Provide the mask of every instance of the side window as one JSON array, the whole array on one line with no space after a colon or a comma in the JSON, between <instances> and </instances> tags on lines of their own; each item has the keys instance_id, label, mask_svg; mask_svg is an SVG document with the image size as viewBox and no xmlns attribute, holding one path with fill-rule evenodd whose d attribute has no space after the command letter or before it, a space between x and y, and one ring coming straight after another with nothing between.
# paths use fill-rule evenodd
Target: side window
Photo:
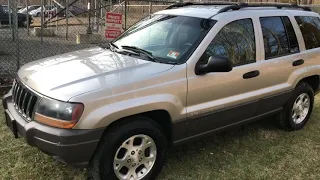
<instances>
[{"instance_id":1,"label":"side window","mask_svg":"<svg viewBox=\"0 0 320 180\"><path fill-rule=\"evenodd\" d=\"M289 42L290 53L295 53L300 51L299 48L297 39L296 34L294 30L291 22L289 18L284 16L282 17L281 17L285 27L289 41L288 44Z\"/></svg>"},{"instance_id":2,"label":"side window","mask_svg":"<svg viewBox=\"0 0 320 180\"><path fill-rule=\"evenodd\" d=\"M251 19L240 19L242 20L237 20L230 23L224 26L215 37L207 48L205 52L200 59L201 63L207 62L210 56L220 56L229 58L232 62L234 66L236 66L250 63L255 62L256 56L256 50L254 29L253 24Z\"/></svg>"},{"instance_id":3,"label":"side window","mask_svg":"<svg viewBox=\"0 0 320 180\"><path fill-rule=\"evenodd\" d=\"M318 17L304 16L296 16L295 18L298 24L303 36L306 48L307 49L311 49L315 48L320 47L320 21Z\"/></svg>"},{"instance_id":4,"label":"side window","mask_svg":"<svg viewBox=\"0 0 320 180\"><path fill-rule=\"evenodd\" d=\"M283 56L288 54L293 53L299 52L298 44L295 33L293 29L292 25L288 17L261 17L260 20L263 36L264 45L265 53L265 59L269 59L275 57Z\"/></svg>"}]
</instances>

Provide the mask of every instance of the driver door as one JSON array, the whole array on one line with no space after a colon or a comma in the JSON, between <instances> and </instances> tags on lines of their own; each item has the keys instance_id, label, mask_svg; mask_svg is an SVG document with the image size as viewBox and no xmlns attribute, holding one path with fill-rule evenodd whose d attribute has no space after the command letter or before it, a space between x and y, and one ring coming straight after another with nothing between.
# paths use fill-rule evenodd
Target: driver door
<instances>
[{"instance_id":1,"label":"driver door","mask_svg":"<svg viewBox=\"0 0 320 180\"><path fill-rule=\"evenodd\" d=\"M256 28L253 19L247 18L229 22L225 22L218 21L214 28L221 28L212 40L199 60L197 64L206 63L210 56L221 56L226 57L233 63L233 69L229 72L213 72L202 75L194 75L194 68L188 68L188 81L187 112L188 130L189 136L193 136L232 125L248 119L254 115L258 106L258 91L261 81L259 74L261 67L257 61L256 49L258 49L258 35L255 30Z\"/></svg>"}]
</instances>

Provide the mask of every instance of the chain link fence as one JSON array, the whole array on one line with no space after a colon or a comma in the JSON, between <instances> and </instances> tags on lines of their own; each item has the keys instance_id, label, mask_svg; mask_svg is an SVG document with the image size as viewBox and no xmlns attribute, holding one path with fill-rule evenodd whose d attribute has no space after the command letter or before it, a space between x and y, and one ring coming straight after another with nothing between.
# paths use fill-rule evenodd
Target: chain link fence
<instances>
[{"instance_id":1,"label":"chain link fence","mask_svg":"<svg viewBox=\"0 0 320 180\"><path fill-rule=\"evenodd\" d=\"M123 17L123 21L122 25L124 30L142 18L153 12L161 10L175 2L167 1L156 1L152 2L146 1L128 1L106 0L9 0L4 2L0 0L0 71L0 79L13 77L19 68L26 63L43 58L95 46L95 43L100 43L106 41L105 34L105 22L106 12L112 12L121 13ZM19 11L17 7L23 7Z\"/></svg>"},{"instance_id":2,"label":"chain link fence","mask_svg":"<svg viewBox=\"0 0 320 180\"><path fill-rule=\"evenodd\" d=\"M73 51L95 46L95 43L105 42L105 22L106 12L110 12L121 13L123 21L122 25L123 31L144 17L150 14L164 9L176 1L160 0L146 1L130 0L126 1L122 0L0 0L0 86L7 82L6 78L12 78L20 67L25 64L32 61L51 56ZM319 12L320 6L314 5L312 7L314 11ZM271 3L279 3L279 0L275 0ZM248 1L241 0L241 2L255 2L253 1ZM257 0L256 2L266 2ZM193 0L198 2L201 0ZM235 0L228 0L234 2ZM309 3L307 0L304 2Z\"/></svg>"}]
</instances>

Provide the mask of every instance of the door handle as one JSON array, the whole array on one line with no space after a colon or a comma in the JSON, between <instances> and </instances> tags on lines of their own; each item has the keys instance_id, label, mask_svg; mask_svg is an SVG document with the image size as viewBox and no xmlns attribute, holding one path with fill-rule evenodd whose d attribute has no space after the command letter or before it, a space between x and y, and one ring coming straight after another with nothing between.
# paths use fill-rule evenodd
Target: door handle
<instances>
[{"instance_id":1,"label":"door handle","mask_svg":"<svg viewBox=\"0 0 320 180\"><path fill-rule=\"evenodd\" d=\"M244 74L243 75L243 79L247 79L256 77L260 75L260 72L257 70L253 71L251 71Z\"/></svg>"},{"instance_id":2,"label":"door handle","mask_svg":"<svg viewBox=\"0 0 320 180\"><path fill-rule=\"evenodd\" d=\"M304 60L302 59L300 59L295 61L291 64L294 66L298 66L304 64Z\"/></svg>"}]
</instances>

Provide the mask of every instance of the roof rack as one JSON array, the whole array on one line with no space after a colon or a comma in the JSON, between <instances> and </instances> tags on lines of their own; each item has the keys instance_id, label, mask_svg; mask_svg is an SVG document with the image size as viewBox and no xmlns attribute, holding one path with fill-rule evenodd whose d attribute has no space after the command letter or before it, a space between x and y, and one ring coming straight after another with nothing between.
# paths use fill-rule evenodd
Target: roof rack
<instances>
[{"instance_id":1,"label":"roof rack","mask_svg":"<svg viewBox=\"0 0 320 180\"><path fill-rule=\"evenodd\" d=\"M296 4L262 4L264 3L258 4L252 4L244 3L240 3L236 5L231 5L220 9L216 14L224 12L231 10L238 10L242 8L251 7L275 7L279 9L286 8L295 8L299 9L299 8L306 11L311 11L310 7L304 6L299 6Z\"/></svg>"},{"instance_id":2,"label":"roof rack","mask_svg":"<svg viewBox=\"0 0 320 180\"><path fill-rule=\"evenodd\" d=\"M205 2L201 3L195 2L197 3L192 2L176 3L172 5L171 5L164 9L172 9L186 6L195 5L237 5L240 3L232 2L225 2L221 1L223 2L219 1L221 2L217 1L219 2L215 1L217 2Z\"/></svg>"},{"instance_id":3,"label":"roof rack","mask_svg":"<svg viewBox=\"0 0 320 180\"><path fill-rule=\"evenodd\" d=\"M167 9L172 9L186 6L195 5L230 5L220 9L217 13L217 14L231 10L238 10L242 8L251 7L275 7L279 9L286 8L292 8L301 9L307 11L313 11L309 8L311 7L303 6L299 6L296 4L274 4L256 3L235 3L229 2L231 3L225 2L219 2L199 3L188 2L184 3L176 3L166 8Z\"/></svg>"}]
</instances>

